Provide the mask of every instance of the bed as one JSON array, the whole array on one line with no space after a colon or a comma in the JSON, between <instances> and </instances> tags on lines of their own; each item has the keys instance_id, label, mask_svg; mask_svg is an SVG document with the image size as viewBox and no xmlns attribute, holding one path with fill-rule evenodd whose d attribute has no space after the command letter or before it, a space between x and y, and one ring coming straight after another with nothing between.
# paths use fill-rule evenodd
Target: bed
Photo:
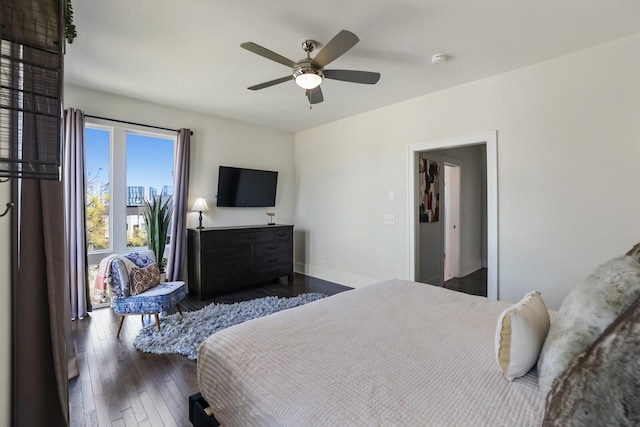
<instances>
[{"instance_id":1,"label":"bed","mask_svg":"<svg viewBox=\"0 0 640 427\"><path fill-rule=\"evenodd\" d=\"M198 362L198 381L202 395L209 404L217 420L224 426L409 425L538 426L543 419L545 402L540 393L535 369L512 382L507 381L498 368L494 348L497 320L501 313L512 304L456 292L425 284L402 280L390 280L345 292L299 307L247 322L224 330L210 337L200 348Z\"/></svg>"}]
</instances>

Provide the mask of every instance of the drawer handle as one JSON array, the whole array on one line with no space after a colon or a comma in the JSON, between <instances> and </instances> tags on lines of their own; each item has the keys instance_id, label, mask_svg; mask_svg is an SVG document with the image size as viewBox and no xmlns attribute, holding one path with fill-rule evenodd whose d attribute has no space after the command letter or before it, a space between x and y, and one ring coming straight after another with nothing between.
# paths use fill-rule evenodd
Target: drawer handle
<instances>
[{"instance_id":1,"label":"drawer handle","mask_svg":"<svg viewBox=\"0 0 640 427\"><path fill-rule=\"evenodd\" d=\"M226 251L225 250L224 255L232 255L235 253L232 251Z\"/></svg>"},{"instance_id":2,"label":"drawer handle","mask_svg":"<svg viewBox=\"0 0 640 427\"><path fill-rule=\"evenodd\" d=\"M287 235L286 233L279 233L278 235L279 237L283 237Z\"/></svg>"},{"instance_id":3,"label":"drawer handle","mask_svg":"<svg viewBox=\"0 0 640 427\"><path fill-rule=\"evenodd\" d=\"M269 245L268 250L274 250L278 249L278 246L270 246Z\"/></svg>"},{"instance_id":4,"label":"drawer handle","mask_svg":"<svg viewBox=\"0 0 640 427\"><path fill-rule=\"evenodd\" d=\"M269 259L268 261L269 263L273 263L278 261L278 258L273 258L275 259Z\"/></svg>"},{"instance_id":5,"label":"drawer handle","mask_svg":"<svg viewBox=\"0 0 640 427\"><path fill-rule=\"evenodd\" d=\"M248 240L256 240L257 236L248 236L248 238L247 236Z\"/></svg>"}]
</instances>

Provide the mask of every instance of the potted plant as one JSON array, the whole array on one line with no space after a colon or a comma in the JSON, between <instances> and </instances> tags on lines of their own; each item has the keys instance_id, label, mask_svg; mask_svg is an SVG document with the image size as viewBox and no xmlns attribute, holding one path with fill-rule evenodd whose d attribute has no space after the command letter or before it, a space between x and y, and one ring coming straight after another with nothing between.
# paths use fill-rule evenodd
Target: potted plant
<instances>
[{"instance_id":1,"label":"potted plant","mask_svg":"<svg viewBox=\"0 0 640 427\"><path fill-rule=\"evenodd\" d=\"M145 200L143 208L144 219L146 224L147 238L147 247L153 251L161 273L165 273L165 260L163 257L167 239L167 234L172 212L172 207L170 206L171 196L167 197L163 202L163 194L159 197L155 197L150 201Z\"/></svg>"}]
</instances>

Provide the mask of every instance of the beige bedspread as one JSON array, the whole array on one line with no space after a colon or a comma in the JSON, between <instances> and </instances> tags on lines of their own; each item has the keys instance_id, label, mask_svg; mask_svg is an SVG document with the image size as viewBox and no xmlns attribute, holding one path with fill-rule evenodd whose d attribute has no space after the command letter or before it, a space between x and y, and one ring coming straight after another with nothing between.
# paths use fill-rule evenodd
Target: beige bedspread
<instances>
[{"instance_id":1,"label":"beige bedspread","mask_svg":"<svg viewBox=\"0 0 640 427\"><path fill-rule=\"evenodd\" d=\"M198 362L198 379L201 391L223 426L479 426L539 426L544 410L544 402L538 391L535 371L511 383L502 376L494 357L494 336L498 314L510 304L464 294L424 284L398 280L392 280L349 291L303 306L244 323L216 333L201 345Z\"/></svg>"}]
</instances>

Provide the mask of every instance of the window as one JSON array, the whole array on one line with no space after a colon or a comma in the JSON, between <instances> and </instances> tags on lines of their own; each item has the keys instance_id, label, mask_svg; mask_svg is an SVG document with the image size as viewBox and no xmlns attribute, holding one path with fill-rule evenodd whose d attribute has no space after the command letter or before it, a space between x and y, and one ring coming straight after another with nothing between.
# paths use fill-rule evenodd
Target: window
<instances>
[{"instance_id":1,"label":"window","mask_svg":"<svg viewBox=\"0 0 640 427\"><path fill-rule=\"evenodd\" d=\"M138 248L146 248L147 242L146 228L142 211L144 201L159 197L165 200L173 195L173 180L174 154L176 138L175 134L152 133L120 127L105 121L87 122L85 133L86 159L86 199L87 249L89 268L89 285L92 290L99 263L101 259L113 253L123 254ZM99 306L100 302L93 299L93 304ZM108 304L108 300L102 302Z\"/></svg>"},{"instance_id":2,"label":"window","mask_svg":"<svg viewBox=\"0 0 640 427\"><path fill-rule=\"evenodd\" d=\"M139 247L147 245L147 238L144 226L144 218L141 211L144 201L159 197L164 201L173 195L173 177L174 141L170 139L137 134L127 133L126 138L126 149L127 157L126 178L127 200L126 204L127 242L127 247Z\"/></svg>"},{"instance_id":3,"label":"window","mask_svg":"<svg viewBox=\"0 0 640 427\"><path fill-rule=\"evenodd\" d=\"M110 207L110 159L111 133L110 129L96 128L86 128L85 135L86 160L85 164L86 172L86 200L87 234L87 248L89 252L111 250Z\"/></svg>"}]
</instances>

